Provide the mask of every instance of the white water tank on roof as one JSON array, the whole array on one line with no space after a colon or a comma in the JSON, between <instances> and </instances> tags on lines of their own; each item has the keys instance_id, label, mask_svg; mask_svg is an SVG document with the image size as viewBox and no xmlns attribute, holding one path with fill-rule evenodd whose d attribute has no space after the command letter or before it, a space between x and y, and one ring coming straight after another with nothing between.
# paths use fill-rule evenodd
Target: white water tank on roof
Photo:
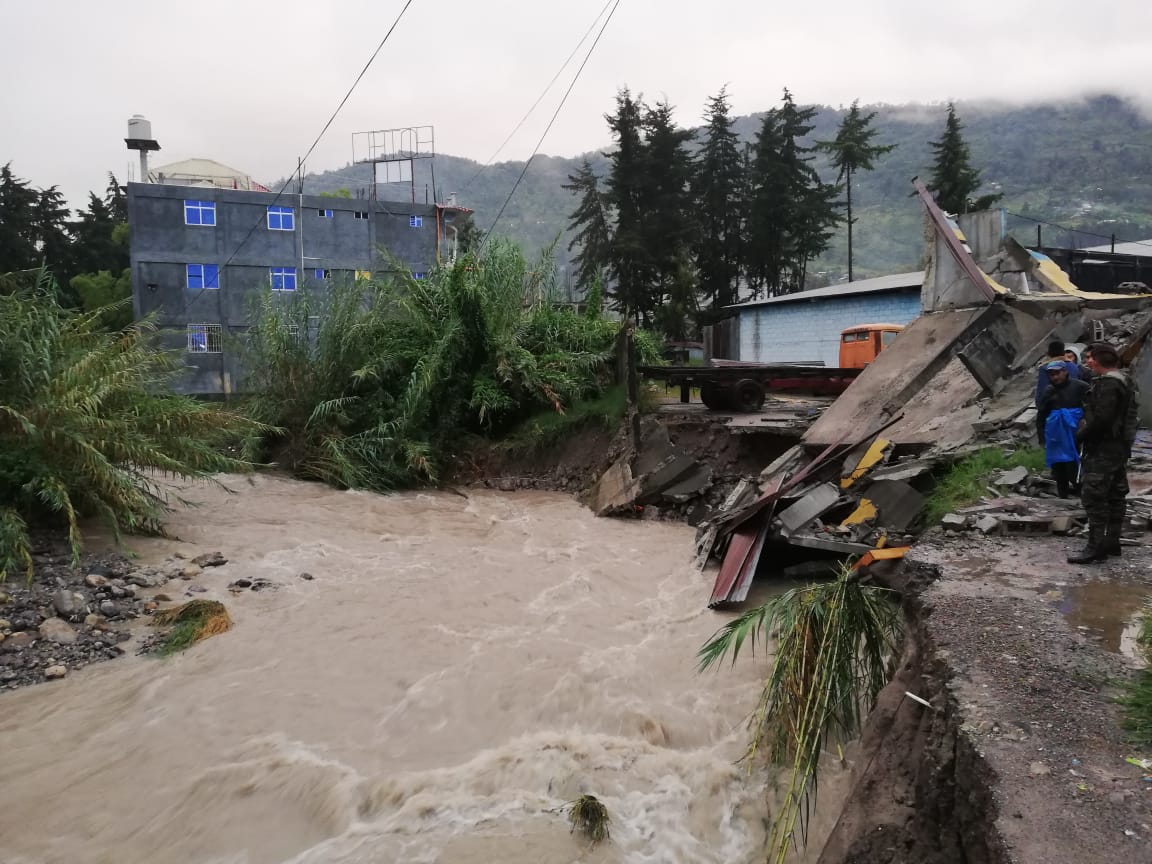
<instances>
[{"instance_id":1,"label":"white water tank on roof","mask_svg":"<svg viewBox=\"0 0 1152 864\"><path fill-rule=\"evenodd\" d=\"M127 138L137 140L152 140L152 130L150 121L141 115L137 114L131 117L128 121L128 133Z\"/></svg>"}]
</instances>

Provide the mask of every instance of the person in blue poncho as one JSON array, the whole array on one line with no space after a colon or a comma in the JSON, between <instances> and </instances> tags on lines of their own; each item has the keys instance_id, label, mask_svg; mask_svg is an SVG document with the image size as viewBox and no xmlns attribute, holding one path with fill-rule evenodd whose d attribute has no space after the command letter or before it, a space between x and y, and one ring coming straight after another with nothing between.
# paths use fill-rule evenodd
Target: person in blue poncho
<instances>
[{"instance_id":1,"label":"person in blue poncho","mask_svg":"<svg viewBox=\"0 0 1152 864\"><path fill-rule=\"evenodd\" d=\"M1090 386L1085 382L1071 377L1065 360L1049 362L1043 370L1049 382L1037 402L1037 428L1039 443L1045 448L1046 464L1051 468L1060 498L1067 498L1072 494L1079 494L1078 478L1080 459L1075 437L1083 412L1084 401Z\"/></svg>"},{"instance_id":2,"label":"person in blue poncho","mask_svg":"<svg viewBox=\"0 0 1152 864\"><path fill-rule=\"evenodd\" d=\"M1050 383L1047 373L1049 366L1056 362L1060 362L1067 371L1070 378L1075 379L1082 378L1080 366L1076 363L1065 360L1066 352L1065 342L1058 340L1049 342L1047 350L1047 360L1041 364L1037 371L1037 381L1035 395L1035 404L1039 409L1041 399Z\"/></svg>"}]
</instances>

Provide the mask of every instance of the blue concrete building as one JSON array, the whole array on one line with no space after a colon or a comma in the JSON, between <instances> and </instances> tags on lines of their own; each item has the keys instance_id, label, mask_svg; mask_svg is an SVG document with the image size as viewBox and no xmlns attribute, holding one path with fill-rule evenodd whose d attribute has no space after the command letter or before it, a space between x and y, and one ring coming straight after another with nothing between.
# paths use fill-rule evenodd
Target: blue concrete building
<instances>
[{"instance_id":1,"label":"blue concrete building","mask_svg":"<svg viewBox=\"0 0 1152 864\"><path fill-rule=\"evenodd\" d=\"M920 315L923 270L910 273L897 274L748 302L730 307L735 312L738 348L737 359L748 362L809 362L834 367L839 365L840 332L846 328L862 324L881 323L906 324Z\"/></svg>"}]
</instances>

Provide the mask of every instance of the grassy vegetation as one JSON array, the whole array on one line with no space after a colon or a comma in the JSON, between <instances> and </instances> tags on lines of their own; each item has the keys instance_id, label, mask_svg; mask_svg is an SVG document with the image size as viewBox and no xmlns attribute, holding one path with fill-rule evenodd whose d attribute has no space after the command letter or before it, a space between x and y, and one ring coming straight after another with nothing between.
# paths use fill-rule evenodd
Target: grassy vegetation
<instances>
[{"instance_id":1,"label":"grassy vegetation","mask_svg":"<svg viewBox=\"0 0 1152 864\"><path fill-rule=\"evenodd\" d=\"M996 473L1021 466L1032 472L1041 473L1046 470L1044 451L1039 448L1023 448L1006 455L1000 448L986 448L953 465L944 476L939 479L932 493L928 498L925 513L929 524L936 524L947 514L961 507L970 505L989 493L987 488Z\"/></svg>"},{"instance_id":2,"label":"grassy vegetation","mask_svg":"<svg viewBox=\"0 0 1152 864\"><path fill-rule=\"evenodd\" d=\"M572 832L578 831L594 845L609 839L610 816L605 806L593 795L582 795L577 799L565 805Z\"/></svg>"},{"instance_id":3,"label":"grassy vegetation","mask_svg":"<svg viewBox=\"0 0 1152 864\"><path fill-rule=\"evenodd\" d=\"M157 653L166 656L186 649L195 643L211 636L225 632L231 628L232 622L223 604L217 601L203 600L193 600L180 606L157 612L153 617L151 623L155 626L171 626L171 630L167 633Z\"/></svg>"},{"instance_id":4,"label":"grassy vegetation","mask_svg":"<svg viewBox=\"0 0 1152 864\"><path fill-rule=\"evenodd\" d=\"M240 435L257 432L262 427L238 415L165 391L180 363L151 343L152 324L145 321L114 332L103 330L106 309L79 314L60 307L53 279L42 271L35 286L0 295L0 582L13 572L32 574L29 524L64 525L75 557L83 546L79 523L86 514L102 517L114 531L158 533L169 501L162 475L195 478L248 469L249 464L224 455L223 445Z\"/></svg>"},{"instance_id":5,"label":"grassy vegetation","mask_svg":"<svg viewBox=\"0 0 1152 864\"><path fill-rule=\"evenodd\" d=\"M701 671L719 662L730 653L734 664L745 642L777 640L772 666L750 723L752 740L745 758L751 759L763 751L769 760L787 771L782 798L773 816L768 861L781 864L798 840L806 841L811 799L816 793L819 762L828 745L858 737L863 722L889 677L889 664L902 635L902 619L892 591L862 584L847 564L833 581L793 589L729 622L698 653Z\"/></svg>"},{"instance_id":6,"label":"grassy vegetation","mask_svg":"<svg viewBox=\"0 0 1152 864\"><path fill-rule=\"evenodd\" d=\"M1120 701L1124 709L1124 726L1134 744L1144 748L1152 747L1152 600L1144 606L1138 642L1144 653L1147 666L1139 671L1134 679L1126 685L1126 692Z\"/></svg>"},{"instance_id":7,"label":"grassy vegetation","mask_svg":"<svg viewBox=\"0 0 1152 864\"><path fill-rule=\"evenodd\" d=\"M580 430L597 426L606 430L616 429L625 415L627 407L625 388L621 385L613 385L594 397L576 401L563 413L552 410L536 412L501 436L498 447L514 452L533 453L553 445Z\"/></svg>"},{"instance_id":8,"label":"grassy vegetation","mask_svg":"<svg viewBox=\"0 0 1152 864\"><path fill-rule=\"evenodd\" d=\"M480 257L466 256L454 266L437 269L418 282L403 272L383 281L336 284L322 293L303 291L290 298L266 296L254 317L255 326L244 347L250 375L248 412L258 421L283 430L251 442L250 458L275 459L300 476L341 486L384 490L437 481L441 460L466 435L498 438L533 416L533 424L521 432L528 439L547 440L595 417L619 416L616 398L607 396L619 324L553 304L555 269L548 255L531 267L515 246L495 239ZM637 333L637 350L646 362L659 357L659 344L647 333Z\"/></svg>"}]
</instances>

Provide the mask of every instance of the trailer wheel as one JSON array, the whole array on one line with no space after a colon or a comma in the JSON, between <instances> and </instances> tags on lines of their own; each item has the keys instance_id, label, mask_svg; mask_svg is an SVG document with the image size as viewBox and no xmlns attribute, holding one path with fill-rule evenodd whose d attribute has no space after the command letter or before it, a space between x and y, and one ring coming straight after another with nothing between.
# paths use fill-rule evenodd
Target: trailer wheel
<instances>
[{"instance_id":1,"label":"trailer wheel","mask_svg":"<svg viewBox=\"0 0 1152 864\"><path fill-rule=\"evenodd\" d=\"M724 391L714 383L710 382L702 382L700 389L700 397L703 404L710 410L720 410L724 408L726 401Z\"/></svg>"},{"instance_id":2,"label":"trailer wheel","mask_svg":"<svg viewBox=\"0 0 1152 864\"><path fill-rule=\"evenodd\" d=\"M736 409L743 412L756 412L763 406L765 399L765 393L760 383L752 379L742 379L733 387L732 396Z\"/></svg>"}]
</instances>

